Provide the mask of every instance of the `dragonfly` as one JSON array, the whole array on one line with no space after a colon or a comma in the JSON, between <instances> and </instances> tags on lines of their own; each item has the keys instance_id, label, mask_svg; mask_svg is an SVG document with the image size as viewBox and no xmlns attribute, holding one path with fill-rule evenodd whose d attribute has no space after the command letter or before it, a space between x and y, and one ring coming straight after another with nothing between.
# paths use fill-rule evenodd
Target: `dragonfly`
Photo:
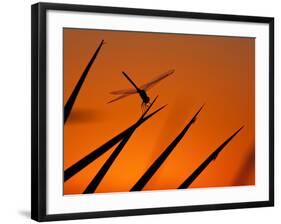
<instances>
[{"instance_id":1,"label":"dragonfly","mask_svg":"<svg viewBox=\"0 0 281 224\"><path fill-rule=\"evenodd\" d=\"M163 73L156 77L152 80L140 86L136 85L136 84L129 76L126 72L122 72L122 73L124 76L130 83L134 88L122 90L120 90L109 92L114 95L119 95L118 97L108 102L109 103L111 103L122 99L129 96L136 94L138 94L142 101L141 106L142 110L146 109L149 105L150 103L150 98L147 93L148 89L149 90L162 80L173 74L175 70L173 69L172 69Z\"/></svg>"}]
</instances>

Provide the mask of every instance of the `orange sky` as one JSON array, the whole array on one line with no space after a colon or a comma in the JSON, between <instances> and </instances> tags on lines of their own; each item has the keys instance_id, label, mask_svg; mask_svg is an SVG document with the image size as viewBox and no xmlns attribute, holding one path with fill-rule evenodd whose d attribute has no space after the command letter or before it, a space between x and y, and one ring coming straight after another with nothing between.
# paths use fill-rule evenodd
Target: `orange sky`
<instances>
[{"instance_id":1,"label":"orange sky","mask_svg":"<svg viewBox=\"0 0 281 224\"><path fill-rule=\"evenodd\" d=\"M165 104L169 105L138 128L124 148L98 187L96 192L112 192L129 191L136 182L159 155L184 127L201 105L205 103L205 107L199 115L197 120L161 167L144 188L146 190L175 189L225 140L244 124L245 128L229 143L216 160L211 163L193 183L190 187L213 187L255 184L255 148L254 143L255 103L255 40L251 38L166 34L135 32L127 32L74 29L64 29L64 101L65 103L83 71L102 39L107 43L102 48L90 71L78 96L70 116L64 127L64 165L65 169L114 136L135 122L141 114L141 101L138 95L131 96L111 104L105 104L115 97L108 93L114 90L131 88L129 82L121 75L121 71L126 71L139 86L170 69L175 69L174 74L163 80L148 92L150 98L160 95L151 111ZM64 194L73 194L82 193L108 157L115 147L113 148L73 177L64 183Z\"/></svg>"}]
</instances>

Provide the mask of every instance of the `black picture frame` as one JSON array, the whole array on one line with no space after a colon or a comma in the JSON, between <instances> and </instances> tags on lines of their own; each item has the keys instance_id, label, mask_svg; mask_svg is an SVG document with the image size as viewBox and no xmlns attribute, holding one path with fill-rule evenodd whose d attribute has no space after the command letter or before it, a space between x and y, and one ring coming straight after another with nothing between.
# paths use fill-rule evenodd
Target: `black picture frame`
<instances>
[{"instance_id":1,"label":"black picture frame","mask_svg":"<svg viewBox=\"0 0 281 224\"><path fill-rule=\"evenodd\" d=\"M274 18L268 17L264 17L200 13L177 11L169 11L145 9L127 8L81 5L65 4L43 3L32 4L31 23L32 27L31 34L32 47L31 48L31 60L32 58L31 73L32 80L31 87L31 117L32 137L31 174L32 178L31 183L31 218L37 221L47 221L107 217L141 215L167 213L189 212L193 211L214 210L246 208L274 206ZM48 215L46 212L46 138L46 58L46 12L49 10L58 10L82 12L98 12L116 14L151 16L156 16L180 18L191 18L196 19L249 22L269 24L269 115L269 195L269 201L263 201L236 203L199 205L193 206L163 207L159 208L137 209L106 211Z\"/></svg>"}]
</instances>

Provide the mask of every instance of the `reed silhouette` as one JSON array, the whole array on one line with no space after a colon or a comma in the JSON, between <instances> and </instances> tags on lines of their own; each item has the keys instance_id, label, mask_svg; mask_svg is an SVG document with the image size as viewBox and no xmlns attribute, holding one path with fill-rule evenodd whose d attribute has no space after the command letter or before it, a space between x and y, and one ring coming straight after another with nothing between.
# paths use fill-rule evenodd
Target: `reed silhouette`
<instances>
[{"instance_id":1,"label":"reed silhouette","mask_svg":"<svg viewBox=\"0 0 281 224\"><path fill-rule=\"evenodd\" d=\"M122 140L106 161L98 172L87 187L83 193L85 194L88 193L94 193L96 189L106 174L109 169L126 144L127 142L130 138L137 128L139 126L135 126L131 131L125 134L123 139ZM156 101L157 97L156 97L149 107L147 109L140 119L142 119L147 113L154 103Z\"/></svg>"},{"instance_id":2,"label":"reed silhouette","mask_svg":"<svg viewBox=\"0 0 281 224\"><path fill-rule=\"evenodd\" d=\"M180 189L185 189L189 187L194 181L207 167L212 161L216 159L219 154L230 141L238 134L243 127L243 126L240 128L224 142L212 153L210 155L193 173L177 188Z\"/></svg>"},{"instance_id":3,"label":"reed silhouette","mask_svg":"<svg viewBox=\"0 0 281 224\"><path fill-rule=\"evenodd\" d=\"M64 173L64 181L66 181L83 169L92 162L98 158L110 149L116 144L127 136L131 131L136 129L137 128L154 115L163 109L166 105L159 108L150 114L146 116L145 116L153 104L152 103L147 109L135 123L128 128L117 135L96 149L91 152L87 155L65 170ZM157 96L153 102L154 104L155 100L156 102Z\"/></svg>"},{"instance_id":4,"label":"reed silhouette","mask_svg":"<svg viewBox=\"0 0 281 224\"><path fill-rule=\"evenodd\" d=\"M125 145L132 135L134 133L135 129L133 129L125 135L125 136L110 156L103 165L102 167L95 176L89 184L83 193L84 194L94 193L104 177L119 154L124 147Z\"/></svg>"},{"instance_id":5,"label":"reed silhouette","mask_svg":"<svg viewBox=\"0 0 281 224\"><path fill-rule=\"evenodd\" d=\"M189 122L179 134L170 144L161 154L148 169L143 175L131 189L130 191L141 191L143 188L157 171L174 149L184 136L191 126L195 121L198 115L202 109L204 105L196 112L196 113L193 117Z\"/></svg>"},{"instance_id":6,"label":"reed silhouette","mask_svg":"<svg viewBox=\"0 0 281 224\"><path fill-rule=\"evenodd\" d=\"M91 67L95 60L101 48L104 43L104 41L103 39L93 55L78 81L71 94L64 107L64 123L66 122L70 114L76 99L83 84Z\"/></svg>"}]
</instances>

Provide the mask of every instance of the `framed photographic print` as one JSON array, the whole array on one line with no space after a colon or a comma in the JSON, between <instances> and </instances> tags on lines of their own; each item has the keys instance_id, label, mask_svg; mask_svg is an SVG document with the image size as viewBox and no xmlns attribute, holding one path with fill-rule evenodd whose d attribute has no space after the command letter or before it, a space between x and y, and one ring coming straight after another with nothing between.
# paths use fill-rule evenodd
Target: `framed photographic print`
<instances>
[{"instance_id":1,"label":"framed photographic print","mask_svg":"<svg viewBox=\"0 0 281 224\"><path fill-rule=\"evenodd\" d=\"M38 221L46 221L151 214L273 206L274 198L274 18L261 17L125 8L45 3L39 3L32 6L32 218Z\"/></svg>"}]
</instances>

